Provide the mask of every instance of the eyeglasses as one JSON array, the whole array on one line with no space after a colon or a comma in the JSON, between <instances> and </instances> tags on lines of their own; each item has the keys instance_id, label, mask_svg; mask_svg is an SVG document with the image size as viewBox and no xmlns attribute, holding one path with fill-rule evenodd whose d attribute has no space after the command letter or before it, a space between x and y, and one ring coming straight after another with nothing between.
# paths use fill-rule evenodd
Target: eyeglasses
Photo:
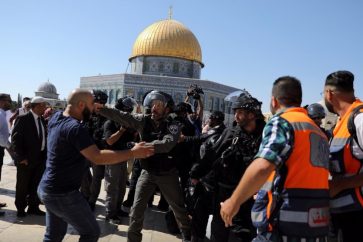
<instances>
[{"instance_id":1,"label":"eyeglasses","mask_svg":"<svg viewBox=\"0 0 363 242\"><path fill-rule=\"evenodd\" d=\"M320 92L320 96L323 97L324 97L325 92L329 92L333 94L335 94L339 92L336 90L330 89L326 89L322 92Z\"/></svg>"}]
</instances>

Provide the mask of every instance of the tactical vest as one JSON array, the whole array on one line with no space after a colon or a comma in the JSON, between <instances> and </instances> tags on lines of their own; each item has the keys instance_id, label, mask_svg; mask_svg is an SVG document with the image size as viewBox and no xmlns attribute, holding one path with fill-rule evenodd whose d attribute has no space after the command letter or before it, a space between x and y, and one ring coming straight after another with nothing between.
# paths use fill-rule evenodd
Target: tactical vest
<instances>
[{"instance_id":1,"label":"tactical vest","mask_svg":"<svg viewBox=\"0 0 363 242\"><path fill-rule=\"evenodd\" d=\"M142 168L150 172L158 173L161 172L165 172L170 170L176 167L176 163L171 151L167 153L159 153L144 159L140 160ZM158 127L155 127L152 120L151 120L150 116L146 117L146 122L141 136L145 142L151 142L155 140L162 140L165 135L168 134L168 129L169 120L162 121Z\"/></svg>"},{"instance_id":2,"label":"tactical vest","mask_svg":"<svg viewBox=\"0 0 363 242\"><path fill-rule=\"evenodd\" d=\"M329 160L329 148L326 136L307 115L306 110L302 108L289 108L279 116L290 123L294 131L294 144L292 152L283 166L279 169L273 172L259 192L251 214L252 220L255 226L261 231L279 231L282 235L306 238L325 236L328 234L329 214L328 162Z\"/></svg>"},{"instance_id":3,"label":"tactical vest","mask_svg":"<svg viewBox=\"0 0 363 242\"><path fill-rule=\"evenodd\" d=\"M360 100L356 100L350 107L344 116L340 118L333 132L333 138L330 144L330 151L331 155L330 160L332 174L339 175L350 176L359 174L363 172L362 164L363 160L359 160L354 154L352 150L353 137L348 130L348 123L352 114L356 111L363 112L363 104ZM330 204L332 213L340 213L359 210L363 209L363 187L355 187L357 188L347 189L341 192L333 198L331 199Z\"/></svg>"},{"instance_id":4,"label":"tactical vest","mask_svg":"<svg viewBox=\"0 0 363 242\"><path fill-rule=\"evenodd\" d=\"M256 131L251 134L246 133L243 129L239 127L235 127L232 133L232 137L227 141L231 143L222 153L220 158L218 162L219 166L215 167L217 176L217 181L220 187L234 190L238 184L245 171L251 162L258 151L261 140L263 128L265 123L256 125Z\"/></svg>"},{"instance_id":5,"label":"tactical vest","mask_svg":"<svg viewBox=\"0 0 363 242\"><path fill-rule=\"evenodd\" d=\"M207 131L209 132L202 134L204 141L201 143L199 151L199 156L202 161L206 155L206 153L210 152L210 151L216 143L218 139L219 139L225 128L225 124L221 124Z\"/></svg>"},{"instance_id":6,"label":"tactical vest","mask_svg":"<svg viewBox=\"0 0 363 242\"><path fill-rule=\"evenodd\" d=\"M99 149L104 149L107 147L107 143L105 141L103 137L104 128L104 124L107 120L106 118L100 115L96 114L92 114L89 121L85 124L88 128L90 136L92 137L95 142L95 143Z\"/></svg>"}]
</instances>

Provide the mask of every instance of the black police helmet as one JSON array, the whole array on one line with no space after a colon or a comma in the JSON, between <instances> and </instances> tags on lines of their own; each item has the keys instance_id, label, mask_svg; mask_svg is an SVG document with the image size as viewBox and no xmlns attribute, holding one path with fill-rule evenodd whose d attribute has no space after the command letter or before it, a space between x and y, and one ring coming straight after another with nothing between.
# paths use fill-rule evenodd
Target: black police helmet
<instances>
[{"instance_id":1,"label":"black police helmet","mask_svg":"<svg viewBox=\"0 0 363 242\"><path fill-rule=\"evenodd\" d=\"M119 98L116 103L115 106L116 109L127 112L132 112L135 106L137 106L137 102L136 101L133 97L128 96L124 96L126 97Z\"/></svg>"},{"instance_id":2,"label":"black police helmet","mask_svg":"<svg viewBox=\"0 0 363 242\"><path fill-rule=\"evenodd\" d=\"M211 119L215 120L219 122L223 122L225 118L225 116L223 112L219 111L213 111L209 117L209 119Z\"/></svg>"},{"instance_id":3,"label":"black police helmet","mask_svg":"<svg viewBox=\"0 0 363 242\"><path fill-rule=\"evenodd\" d=\"M315 119L317 118L321 119L325 118L326 114L324 107L321 104L317 103L313 103L307 107L308 115L311 119Z\"/></svg>"},{"instance_id":4,"label":"black police helmet","mask_svg":"<svg viewBox=\"0 0 363 242\"><path fill-rule=\"evenodd\" d=\"M181 102L177 104L175 110L176 113L182 113L182 112L190 114L190 113L194 113L193 112L191 104L185 102Z\"/></svg>"},{"instance_id":5,"label":"black police helmet","mask_svg":"<svg viewBox=\"0 0 363 242\"><path fill-rule=\"evenodd\" d=\"M94 102L96 103L105 104L107 103L108 95L104 92L100 90L93 90L92 93L94 98Z\"/></svg>"},{"instance_id":6,"label":"black police helmet","mask_svg":"<svg viewBox=\"0 0 363 242\"><path fill-rule=\"evenodd\" d=\"M153 90L146 95L143 101L143 106L146 108L150 109L152 108L151 106L153 101L156 100L162 101L164 103L165 107L168 107L170 111L169 111L170 113L173 112L174 108L174 102L171 96L171 95L168 94L164 92L156 90Z\"/></svg>"},{"instance_id":7,"label":"black police helmet","mask_svg":"<svg viewBox=\"0 0 363 242\"><path fill-rule=\"evenodd\" d=\"M256 113L260 114L261 112L261 108L262 102L259 101L255 98L251 96L249 92L244 89L245 90L242 90L240 94L232 104L232 109L234 110L238 109L242 109Z\"/></svg>"}]
</instances>

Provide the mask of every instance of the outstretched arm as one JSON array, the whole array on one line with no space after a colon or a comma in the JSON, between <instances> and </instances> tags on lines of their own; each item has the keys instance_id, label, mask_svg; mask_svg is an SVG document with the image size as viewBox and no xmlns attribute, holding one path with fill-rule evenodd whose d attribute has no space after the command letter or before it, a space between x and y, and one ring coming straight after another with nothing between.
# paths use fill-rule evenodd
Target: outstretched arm
<instances>
[{"instance_id":1,"label":"outstretched arm","mask_svg":"<svg viewBox=\"0 0 363 242\"><path fill-rule=\"evenodd\" d=\"M154 146L149 144L145 144L145 141L140 143L136 143L132 149L128 150L117 151L111 150L99 150L96 145L92 145L82 150L81 149L81 154L91 161L98 165L106 165L106 164L110 165L119 163L124 162L130 159L137 158L144 158L149 157L154 154Z\"/></svg>"}]
</instances>

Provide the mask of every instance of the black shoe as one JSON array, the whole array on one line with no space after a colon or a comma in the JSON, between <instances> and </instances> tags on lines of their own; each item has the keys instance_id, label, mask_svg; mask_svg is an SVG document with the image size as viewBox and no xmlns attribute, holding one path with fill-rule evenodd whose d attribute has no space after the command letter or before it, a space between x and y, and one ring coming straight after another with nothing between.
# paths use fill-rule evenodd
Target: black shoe
<instances>
[{"instance_id":1,"label":"black shoe","mask_svg":"<svg viewBox=\"0 0 363 242\"><path fill-rule=\"evenodd\" d=\"M27 212L27 214L32 215L44 216L47 214L43 211L42 211L38 208L31 208L33 209L28 209Z\"/></svg>"},{"instance_id":2,"label":"black shoe","mask_svg":"<svg viewBox=\"0 0 363 242\"><path fill-rule=\"evenodd\" d=\"M5 212L4 211L0 211L0 216L4 216L5 214Z\"/></svg>"},{"instance_id":3,"label":"black shoe","mask_svg":"<svg viewBox=\"0 0 363 242\"><path fill-rule=\"evenodd\" d=\"M17 217L26 217L27 215L24 210L19 210L17 213Z\"/></svg>"},{"instance_id":4,"label":"black shoe","mask_svg":"<svg viewBox=\"0 0 363 242\"><path fill-rule=\"evenodd\" d=\"M117 216L111 216L113 217L106 216L105 221L106 221L112 224L117 224L117 225L121 224L121 219Z\"/></svg>"},{"instance_id":5,"label":"black shoe","mask_svg":"<svg viewBox=\"0 0 363 242\"><path fill-rule=\"evenodd\" d=\"M0 202L0 208L8 206L6 205L8 204L1 202Z\"/></svg>"},{"instance_id":6,"label":"black shoe","mask_svg":"<svg viewBox=\"0 0 363 242\"><path fill-rule=\"evenodd\" d=\"M120 217L128 217L129 215L129 213L122 210L120 210L117 212L117 216Z\"/></svg>"}]
</instances>

